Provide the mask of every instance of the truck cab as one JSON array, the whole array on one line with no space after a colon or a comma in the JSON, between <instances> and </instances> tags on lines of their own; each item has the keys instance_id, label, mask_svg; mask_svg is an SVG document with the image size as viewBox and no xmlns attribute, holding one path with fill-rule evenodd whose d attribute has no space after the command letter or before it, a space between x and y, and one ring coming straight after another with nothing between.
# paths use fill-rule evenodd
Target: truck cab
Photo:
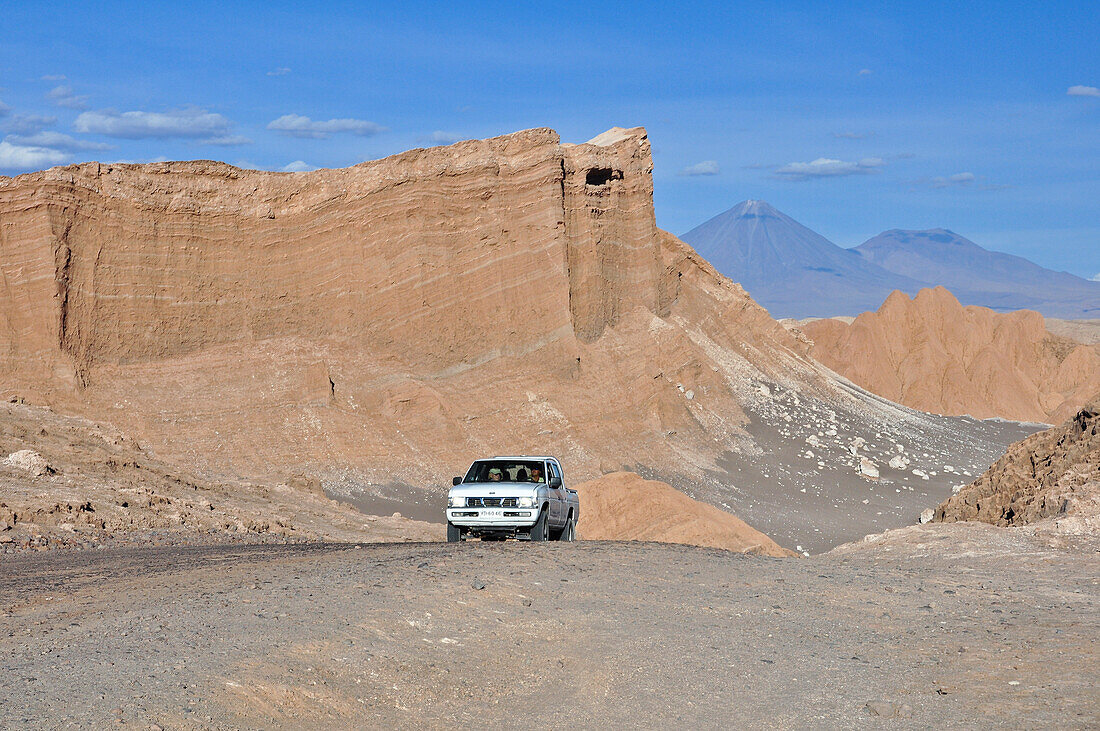
<instances>
[{"instance_id":1,"label":"truck cab","mask_svg":"<svg viewBox=\"0 0 1100 731\"><path fill-rule=\"evenodd\" d=\"M578 494L565 486L563 472L558 459L548 456L499 456L474 461L463 476L453 478L446 511L449 542L459 542L475 536L484 540L504 540L509 538L538 541L571 541L575 539L577 522L580 518Z\"/></svg>"}]
</instances>

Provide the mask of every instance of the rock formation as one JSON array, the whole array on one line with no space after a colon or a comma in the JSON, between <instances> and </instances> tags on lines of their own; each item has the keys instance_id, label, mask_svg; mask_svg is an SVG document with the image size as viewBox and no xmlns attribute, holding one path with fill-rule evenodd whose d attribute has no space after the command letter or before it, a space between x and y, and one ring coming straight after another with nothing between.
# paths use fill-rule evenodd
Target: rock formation
<instances>
[{"instance_id":1,"label":"rock formation","mask_svg":"<svg viewBox=\"0 0 1100 731\"><path fill-rule=\"evenodd\" d=\"M331 495L426 489L440 501L447 479L476 457L504 453L553 453L562 459L572 482L598 476L607 464L659 478L751 521L786 516L764 529L782 543L827 543L863 534L863 518L902 521L919 502L946 495L951 481L937 477L907 504L875 505L843 486L867 486L840 445L858 434L869 440L867 458L881 462L883 445L918 442L978 471L1021 434L920 415L857 391L806 355L808 344L782 328L736 284L721 276L684 243L654 226L650 146L644 129L614 129L582 145L565 145L547 128L405 153L345 169L295 173L251 171L205 161L136 165L87 163L0 180L0 394L111 425L145 444L156 456L224 479L282 483L299 473L316 477ZM818 432L824 422L832 432L813 464L789 470L782 450ZM795 487L817 478L819 468L830 473L831 495L803 496ZM807 499L837 520L800 521L794 506Z\"/></svg>"},{"instance_id":2,"label":"rock formation","mask_svg":"<svg viewBox=\"0 0 1100 731\"><path fill-rule=\"evenodd\" d=\"M635 473L617 472L575 486L582 501L581 521L578 526L579 535L586 540L639 540L696 545L771 556L790 556L795 555L733 515L707 504L694 500L665 483L645 479Z\"/></svg>"},{"instance_id":3,"label":"rock formation","mask_svg":"<svg viewBox=\"0 0 1100 731\"><path fill-rule=\"evenodd\" d=\"M1100 388L1100 346L1083 344L1046 331L1042 315L1025 310L1003 314L981 307L961 305L949 291L941 287L921 290L912 300L899 290L893 293L876 312L862 313L849 324L837 319L813 320L801 324L799 329L814 341L812 356L871 392L919 410L942 414L993 417L1055 424L1067 418Z\"/></svg>"},{"instance_id":4,"label":"rock formation","mask_svg":"<svg viewBox=\"0 0 1100 731\"><path fill-rule=\"evenodd\" d=\"M944 502L936 509L935 520L942 522L979 521L1004 526L1019 526L1058 516L1075 516L1091 524L1092 530L1100 532L1100 394L1066 423L1033 435L1015 444L978 479Z\"/></svg>"}]
</instances>

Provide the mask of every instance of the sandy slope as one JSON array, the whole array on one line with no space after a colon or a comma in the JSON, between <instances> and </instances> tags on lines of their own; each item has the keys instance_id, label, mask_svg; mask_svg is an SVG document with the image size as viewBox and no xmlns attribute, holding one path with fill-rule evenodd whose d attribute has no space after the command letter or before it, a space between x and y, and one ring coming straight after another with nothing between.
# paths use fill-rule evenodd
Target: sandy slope
<instances>
[{"instance_id":1,"label":"sandy slope","mask_svg":"<svg viewBox=\"0 0 1100 731\"><path fill-rule=\"evenodd\" d=\"M160 459L116 430L78 418L61 416L41 407L0 403L0 552L26 548L68 547L85 548L124 544L342 540L368 541L442 540L442 526L390 516L365 515L348 506L326 498L317 482L295 477L286 483L260 483L217 479Z\"/></svg>"},{"instance_id":2,"label":"sandy slope","mask_svg":"<svg viewBox=\"0 0 1100 731\"><path fill-rule=\"evenodd\" d=\"M582 502L582 518L577 529L585 540L642 540L695 545L770 556L792 556L793 552L781 547L769 538L734 515L690 498L665 483L645 479L634 473L616 472L575 486Z\"/></svg>"}]
</instances>

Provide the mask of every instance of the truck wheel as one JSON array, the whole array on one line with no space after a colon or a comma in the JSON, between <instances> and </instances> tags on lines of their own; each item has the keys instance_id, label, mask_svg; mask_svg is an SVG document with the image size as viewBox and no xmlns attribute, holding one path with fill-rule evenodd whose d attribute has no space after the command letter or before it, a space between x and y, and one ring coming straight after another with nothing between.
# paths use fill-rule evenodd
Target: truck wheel
<instances>
[{"instance_id":1,"label":"truck wheel","mask_svg":"<svg viewBox=\"0 0 1100 731\"><path fill-rule=\"evenodd\" d=\"M571 514L561 534L560 540L568 542L572 542L576 539L575 520Z\"/></svg>"},{"instance_id":2,"label":"truck wheel","mask_svg":"<svg viewBox=\"0 0 1100 731\"><path fill-rule=\"evenodd\" d=\"M538 520L531 529L530 536L531 541L546 541L550 540L550 529L548 523L548 510L544 507L540 513Z\"/></svg>"},{"instance_id":3,"label":"truck wheel","mask_svg":"<svg viewBox=\"0 0 1100 731\"><path fill-rule=\"evenodd\" d=\"M463 532L461 528L448 522L447 527L447 542L460 542L464 540L463 536Z\"/></svg>"}]
</instances>

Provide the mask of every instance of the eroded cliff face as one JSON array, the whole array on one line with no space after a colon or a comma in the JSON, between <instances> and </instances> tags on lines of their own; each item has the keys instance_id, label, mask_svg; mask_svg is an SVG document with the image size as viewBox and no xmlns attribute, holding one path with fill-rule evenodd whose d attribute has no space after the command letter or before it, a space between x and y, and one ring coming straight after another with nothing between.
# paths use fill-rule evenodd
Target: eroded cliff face
<instances>
[{"instance_id":1,"label":"eroded cliff face","mask_svg":"<svg viewBox=\"0 0 1100 731\"><path fill-rule=\"evenodd\" d=\"M940 287L922 290L912 300L902 292L894 292L876 312L863 313L850 324L837 319L806 321L800 328L814 341L812 356L870 391L913 408L940 414L992 417L1057 424L1073 415L1100 387L1100 346L1080 343L1048 332L1041 314L1028 310L999 314L985 307L963 306L947 289Z\"/></svg>"},{"instance_id":2,"label":"eroded cliff face","mask_svg":"<svg viewBox=\"0 0 1100 731\"><path fill-rule=\"evenodd\" d=\"M545 128L407 153L345 169L297 173L248 171L204 161L132 165L83 164L0 180L0 393L114 425L164 457L228 477L314 475L336 492L369 488L399 498L413 488L445 488L448 476L482 454L549 452L565 460L575 481L625 467L658 477L720 507L784 516L816 469L773 469L769 459L831 423L835 450L825 469L843 484L862 481L850 461L847 439L887 434L910 443L927 434L956 450L957 465L991 459L1000 437L968 433L853 390L806 355L806 346L684 244L654 225L650 146L644 129L614 129L583 145L564 145ZM817 496L821 509L874 510L854 494Z\"/></svg>"},{"instance_id":3,"label":"eroded cliff face","mask_svg":"<svg viewBox=\"0 0 1100 731\"><path fill-rule=\"evenodd\" d=\"M460 440L475 388L462 384L453 403L440 389L443 382L463 383L470 371L539 374L526 385L582 379L584 347L632 316L637 324L668 313L682 272L665 271L666 247L653 219L651 161L645 130L614 130L585 145L562 145L551 130L530 130L499 138L411 152L347 169L294 174L247 171L212 162L112 165L92 163L27 175L1 183L5 393L93 412L125 403L118 417L160 430L140 414L171 412L221 418L216 412L321 405L394 423L411 411L443 440ZM516 391L497 374L481 385L484 402L515 406ZM195 431L186 436L164 433L168 441L202 439ZM300 441L299 426L286 425L289 440ZM788 336L773 327L768 336L786 343Z\"/></svg>"}]
</instances>

